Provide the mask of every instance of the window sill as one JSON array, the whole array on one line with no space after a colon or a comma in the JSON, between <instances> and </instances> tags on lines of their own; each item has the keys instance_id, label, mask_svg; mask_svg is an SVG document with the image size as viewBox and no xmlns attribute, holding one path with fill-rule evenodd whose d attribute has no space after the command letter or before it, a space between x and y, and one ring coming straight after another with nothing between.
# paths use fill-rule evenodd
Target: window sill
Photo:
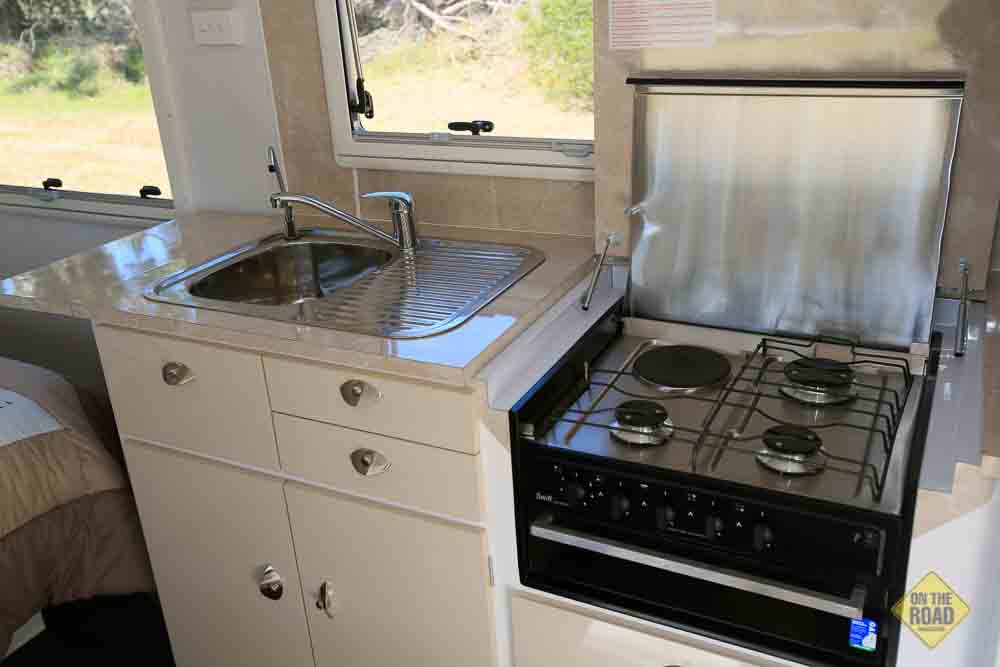
<instances>
[{"instance_id":1,"label":"window sill","mask_svg":"<svg viewBox=\"0 0 1000 667\"><path fill-rule=\"evenodd\" d=\"M338 165L348 168L476 176L484 176L589 182L593 182L593 169L589 167L564 167L523 164L497 163L395 157L380 157L338 154L336 158Z\"/></svg>"}]
</instances>

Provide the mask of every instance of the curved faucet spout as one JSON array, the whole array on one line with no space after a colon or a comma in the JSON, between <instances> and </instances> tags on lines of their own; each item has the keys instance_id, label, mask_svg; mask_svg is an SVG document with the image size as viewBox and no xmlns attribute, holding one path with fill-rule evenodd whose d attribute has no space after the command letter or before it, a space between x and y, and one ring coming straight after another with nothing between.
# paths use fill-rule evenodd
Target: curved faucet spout
<instances>
[{"instance_id":1,"label":"curved faucet spout","mask_svg":"<svg viewBox=\"0 0 1000 667\"><path fill-rule=\"evenodd\" d=\"M338 208L332 204L306 194L300 194L280 192L271 195L270 200L273 208L286 207L296 204L309 206L325 214L362 231L399 247L404 250L398 230L396 236L387 233L370 223Z\"/></svg>"}]
</instances>

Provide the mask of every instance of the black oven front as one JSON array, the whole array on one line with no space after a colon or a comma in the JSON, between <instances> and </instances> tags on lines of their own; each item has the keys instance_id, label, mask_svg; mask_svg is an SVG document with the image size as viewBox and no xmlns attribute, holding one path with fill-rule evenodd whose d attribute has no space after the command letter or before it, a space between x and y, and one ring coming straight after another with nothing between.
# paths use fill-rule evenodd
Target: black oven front
<instances>
[{"instance_id":1,"label":"black oven front","mask_svg":"<svg viewBox=\"0 0 1000 667\"><path fill-rule=\"evenodd\" d=\"M546 414L560 411L567 397L585 384L588 364L610 340L608 327L597 327L560 361L511 412L511 433L520 434L513 449L515 502L520 576L524 585L658 622L806 664L833 667L887 667L894 664L900 626L890 609L903 593L917 480L934 383L934 372L927 373L912 445L907 497L901 516L884 514L808 498L795 497L712 478L603 458L534 442L529 425L544 424ZM936 371L936 353L929 370Z\"/></svg>"}]
</instances>

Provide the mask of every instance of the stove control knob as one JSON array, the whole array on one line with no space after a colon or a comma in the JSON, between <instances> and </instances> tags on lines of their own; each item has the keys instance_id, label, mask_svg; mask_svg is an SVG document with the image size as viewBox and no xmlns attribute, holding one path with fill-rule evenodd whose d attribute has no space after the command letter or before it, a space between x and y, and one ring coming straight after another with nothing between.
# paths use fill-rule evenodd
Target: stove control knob
<instances>
[{"instance_id":1,"label":"stove control knob","mask_svg":"<svg viewBox=\"0 0 1000 667\"><path fill-rule=\"evenodd\" d=\"M659 531L663 531L673 527L676 519L676 511L671 505L665 505L656 508L656 525Z\"/></svg>"},{"instance_id":2,"label":"stove control knob","mask_svg":"<svg viewBox=\"0 0 1000 667\"><path fill-rule=\"evenodd\" d=\"M612 496L610 504L610 516L613 521L622 521L629 513L631 505L629 498L623 495L617 494Z\"/></svg>"},{"instance_id":3,"label":"stove control knob","mask_svg":"<svg viewBox=\"0 0 1000 667\"><path fill-rule=\"evenodd\" d=\"M569 482L566 487L566 501L569 507L573 508L577 507L586 495L586 489L580 482Z\"/></svg>"},{"instance_id":4,"label":"stove control knob","mask_svg":"<svg viewBox=\"0 0 1000 667\"><path fill-rule=\"evenodd\" d=\"M764 523L758 523L754 528L754 549L759 552L768 551L772 550L774 539L774 535L772 530L768 524Z\"/></svg>"},{"instance_id":5,"label":"stove control knob","mask_svg":"<svg viewBox=\"0 0 1000 667\"><path fill-rule=\"evenodd\" d=\"M710 539L720 539L724 536L725 528L725 522L721 517L715 516L709 516L706 521L706 536Z\"/></svg>"}]
</instances>

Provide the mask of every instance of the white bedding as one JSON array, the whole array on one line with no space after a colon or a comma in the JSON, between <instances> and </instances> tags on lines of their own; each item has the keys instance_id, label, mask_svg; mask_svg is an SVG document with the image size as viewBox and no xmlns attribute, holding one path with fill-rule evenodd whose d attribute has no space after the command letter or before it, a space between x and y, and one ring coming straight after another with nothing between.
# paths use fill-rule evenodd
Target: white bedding
<instances>
[{"instance_id":1,"label":"white bedding","mask_svg":"<svg viewBox=\"0 0 1000 667\"><path fill-rule=\"evenodd\" d=\"M34 401L22 395L7 389L0 388L0 447L38 435L61 430L62 426L53 416L43 409Z\"/></svg>"}]
</instances>

